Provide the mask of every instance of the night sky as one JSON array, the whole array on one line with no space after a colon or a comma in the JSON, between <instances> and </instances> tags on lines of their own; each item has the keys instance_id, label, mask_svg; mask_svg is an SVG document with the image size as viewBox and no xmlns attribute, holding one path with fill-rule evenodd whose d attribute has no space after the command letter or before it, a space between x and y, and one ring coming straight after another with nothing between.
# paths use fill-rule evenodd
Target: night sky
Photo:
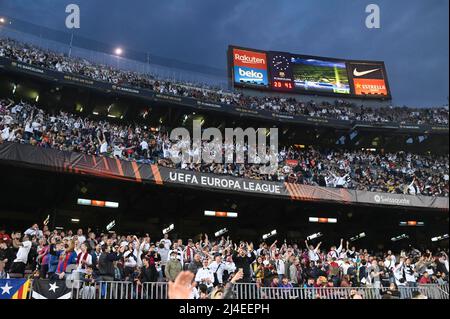
<instances>
[{"instance_id":1,"label":"night sky","mask_svg":"<svg viewBox=\"0 0 450 319\"><path fill-rule=\"evenodd\" d=\"M232 0L222 1L200 0L133 0L128 1L96 0L0 0L0 14L65 31L65 6L73 2L81 7L81 29L76 31L78 35L109 43L187 62L226 69L226 50L229 44L262 49L341 58L385 61L395 105L424 106L437 106L448 104L449 66L449 0L443 0L290 0ZM367 29L365 25L365 6L371 3L379 4L381 11L381 29Z\"/></svg>"}]
</instances>

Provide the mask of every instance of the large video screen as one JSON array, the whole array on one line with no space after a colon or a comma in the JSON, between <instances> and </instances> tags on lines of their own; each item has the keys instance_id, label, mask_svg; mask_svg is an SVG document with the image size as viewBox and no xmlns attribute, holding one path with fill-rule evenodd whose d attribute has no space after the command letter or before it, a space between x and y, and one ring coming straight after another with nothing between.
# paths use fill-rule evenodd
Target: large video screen
<instances>
[{"instance_id":1,"label":"large video screen","mask_svg":"<svg viewBox=\"0 0 450 319\"><path fill-rule=\"evenodd\" d=\"M350 86L345 62L337 62L320 59L316 59L297 57L292 57L291 60L292 64L294 87L300 90L316 92L320 92L340 94L350 94Z\"/></svg>"},{"instance_id":2,"label":"large video screen","mask_svg":"<svg viewBox=\"0 0 450 319\"><path fill-rule=\"evenodd\" d=\"M385 99L391 97L388 85L385 67L383 62L342 60L330 58L307 56L275 51L264 51L242 48L230 47L229 51L231 53L229 58L232 82L236 86L254 88L260 88L273 91L296 92L306 94L325 95L332 96L361 97Z\"/></svg>"}]
</instances>

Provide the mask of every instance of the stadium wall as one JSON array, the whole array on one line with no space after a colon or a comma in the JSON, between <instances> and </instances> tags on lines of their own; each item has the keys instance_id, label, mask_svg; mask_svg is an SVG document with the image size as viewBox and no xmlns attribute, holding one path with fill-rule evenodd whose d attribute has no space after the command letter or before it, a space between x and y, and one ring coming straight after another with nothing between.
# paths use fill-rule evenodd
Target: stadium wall
<instances>
[{"instance_id":1,"label":"stadium wall","mask_svg":"<svg viewBox=\"0 0 450 319\"><path fill-rule=\"evenodd\" d=\"M278 113L263 110L259 110L225 104L199 100L192 98L160 93L151 90L105 82L95 81L89 78L74 74L68 74L8 59L0 56L0 71L17 73L42 79L63 85L80 86L108 93L141 98L156 103L177 105L194 109L210 111L217 111L227 113L234 116L244 116L259 119L263 119L281 122L282 123L295 123L314 126L321 126L346 129L361 127L369 128L384 129L396 132L415 133L427 133L448 134L449 126L429 125L425 124L421 125L411 124L389 123L371 123L359 121L351 121Z\"/></svg>"}]
</instances>

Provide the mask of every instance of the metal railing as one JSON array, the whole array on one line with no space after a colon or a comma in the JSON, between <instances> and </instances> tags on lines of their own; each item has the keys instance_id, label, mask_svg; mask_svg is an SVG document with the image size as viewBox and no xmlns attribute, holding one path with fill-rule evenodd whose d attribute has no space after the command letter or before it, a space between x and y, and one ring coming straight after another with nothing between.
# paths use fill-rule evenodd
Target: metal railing
<instances>
[{"instance_id":1,"label":"metal railing","mask_svg":"<svg viewBox=\"0 0 450 319\"><path fill-rule=\"evenodd\" d=\"M233 289L235 298L252 300L261 299L292 299L297 300L328 299L332 300L341 299L351 299L353 294L358 294L364 299L380 299L389 288L355 287L326 287L322 288L298 287L287 288L279 287L263 287L254 283L240 283L234 285ZM138 285L132 282L122 281L101 281L90 284L86 284L81 282L73 282L71 286L72 294L72 299L101 299L120 300L143 299L168 299L168 286L166 282L149 282ZM398 287L399 299L411 299L416 291L417 291L431 299L449 299L449 284L444 285L431 284L427 285L420 285L416 287ZM30 285L29 298L32 298L32 285Z\"/></svg>"},{"instance_id":2,"label":"metal railing","mask_svg":"<svg viewBox=\"0 0 450 319\"><path fill-rule=\"evenodd\" d=\"M234 285L234 294L237 299L351 299L353 294L358 294L364 299L381 299L383 295L388 291L387 287L378 288L368 287L326 287L322 288L298 287L287 288L279 287L264 287L251 283L243 283ZM443 285L432 284L428 285L420 285L416 287L398 287L399 299L411 299L415 292L419 292L430 299L449 299L449 284Z\"/></svg>"}]
</instances>

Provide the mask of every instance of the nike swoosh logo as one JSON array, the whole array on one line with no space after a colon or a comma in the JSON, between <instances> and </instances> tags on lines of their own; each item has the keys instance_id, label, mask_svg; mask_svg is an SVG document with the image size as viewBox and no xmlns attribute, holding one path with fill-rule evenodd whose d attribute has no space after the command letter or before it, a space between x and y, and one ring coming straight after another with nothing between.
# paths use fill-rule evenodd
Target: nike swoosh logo
<instances>
[{"instance_id":1,"label":"nike swoosh logo","mask_svg":"<svg viewBox=\"0 0 450 319\"><path fill-rule=\"evenodd\" d=\"M358 72L356 68L355 68L353 72L353 75L358 77L366 75L370 73L372 73L381 69L377 68L379 69L375 69L359 72Z\"/></svg>"}]
</instances>

